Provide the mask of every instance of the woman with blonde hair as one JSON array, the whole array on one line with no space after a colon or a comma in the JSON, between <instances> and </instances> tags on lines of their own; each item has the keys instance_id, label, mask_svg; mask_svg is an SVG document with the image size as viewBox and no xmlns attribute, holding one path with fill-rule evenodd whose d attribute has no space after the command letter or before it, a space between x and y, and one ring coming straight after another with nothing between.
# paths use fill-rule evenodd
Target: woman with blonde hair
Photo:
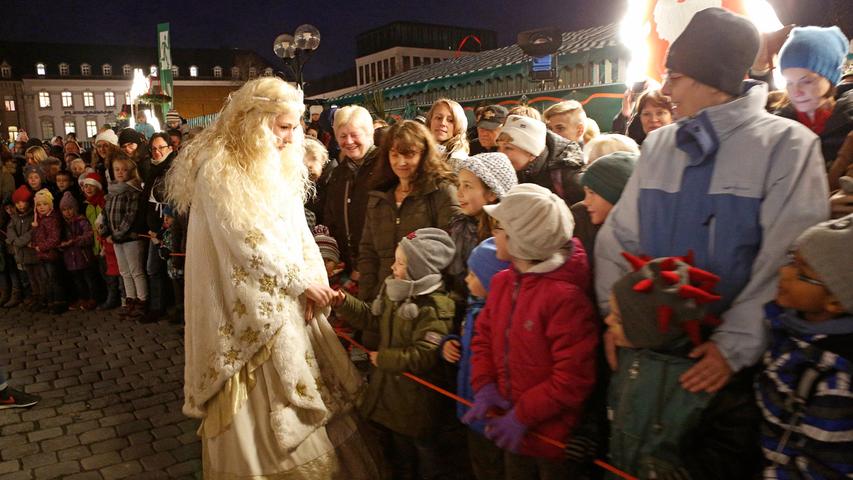
<instances>
[{"instance_id":1,"label":"woman with blonde hair","mask_svg":"<svg viewBox=\"0 0 853 480\"><path fill-rule=\"evenodd\" d=\"M455 163L468 157L469 147L466 131L468 127L468 120L463 108L458 102L449 99L443 98L435 101L426 116L426 125L443 154L443 158L449 165L455 169Z\"/></svg>"},{"instance_id":2,"label":"woman with blonde hair","mask_svg":"<svg viewBox=\"0 0 853 480\"><path fill-rule=\"evenodd\" d=\"M304 217L303 204L309 185L308 172L302 161L302 133L299 120L304 110L302 93L275 77L265 77L249 81L230 96L216 121L182 149L167 177L168 197L179 213L189 213L185 270L185 414L201 419L204 478L378 479L379 470L352 412L361 379L327 321L329 294L322 288L328 285L324 263Z\"/></svg>"},{"instance_id":3,"label":"woman with blonde hair","mask_svg":"<svg viewBox=\"0 0 853 480\"><path fill-rule=\"evenodd\" d=\"M360 275L359 286L359 298L370 301L378 295L381 281L388 275L395 259L394 254L398 242L409 233L421 228L432 227L446 229L455 215L460 212L455 183L455 176L441 157L434 139L426 127L415 121L407 120L395 124L390 128L381 147L379 157L380 166L391 180L379 189L369 193L363 233L361 239L357 269Z\"/></svg>"},{"instance_id":4,"label":"woman with blonde hair","mask_svg":"<svg viewBox=\"0 0 853 480\"><path fill-rule=\"evenodd\" d=\"M25 153L26 155L26 161L27 165L41 165L42 162L48 158L47 153L43 147L39 146L32 146L27 149Z\"/></svg>"}]
</instances>

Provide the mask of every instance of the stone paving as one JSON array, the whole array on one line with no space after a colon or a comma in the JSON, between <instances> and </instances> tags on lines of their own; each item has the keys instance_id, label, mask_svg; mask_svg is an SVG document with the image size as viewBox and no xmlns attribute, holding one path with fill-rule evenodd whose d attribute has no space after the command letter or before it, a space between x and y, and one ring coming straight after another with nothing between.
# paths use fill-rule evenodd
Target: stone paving
<instances>
[{"instance_id":1,"label":"stone paving","mask_svg":"<svg viewBox=\"0 0 853 480\"><path fill-rule=\"evenodd\" d=\"M117 312L70 312L55 316L44 313L27 313L20 308L0 310L0 364L6 368L11 386L42 397L41 402L32 408L0 410L0 480L39 479L161 479L201 478L201 445L196 433L198 422L181 414L184 355L182 328L163 322L145 326L118 318Z\"/></svg>"}]
</instances>

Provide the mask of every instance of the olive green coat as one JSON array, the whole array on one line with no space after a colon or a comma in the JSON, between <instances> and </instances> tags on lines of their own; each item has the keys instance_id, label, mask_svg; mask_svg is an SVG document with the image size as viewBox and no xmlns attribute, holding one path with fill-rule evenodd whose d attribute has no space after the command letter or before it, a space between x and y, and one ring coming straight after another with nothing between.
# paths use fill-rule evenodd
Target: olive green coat
<instances>
[{"instance_id":1,"label":"olive green coat","mask_svg":"<svg viewBox=\"0 0 853 480\"><path fill-rule=\"evenodd\" d=\"M452 218L460 212L455 185L450 182L444 182L409 194L398 208L394 195L394 186L386 191L372 191L368 194L366 214L359 250L357 269L360 275L359 284L359 298L366 300L373 300L379 292L382 280L391 273L390 269L395 259L395 250L401 238L418 229L429 227L447 229Z\"/></svg>"},{"instance_id":2,"label":"olive green coat","mask_svg":"<svg viewBox=\"0 0 853 480\"><path fill-rule=\"evenodd\" d=\"M438 346L441 338L449 333L454 315L455 304L442 290L418 297L413 300L418 307L418 316L413 320L406 320L398 315L399 303L391 301L386 295L382 297L382 314L378 316L372 315L369 303L357 299L348 294L342 305L335 310L355 328L379 334L380 338L376 367L372 369L367 388L360 404L360 410L363 416L384 426L395 432L412 437L431 435L441 416L442 400L439 394L404 376L402 372L408 372L434 383L438 380L439 355Z\"/></svg>"}]
</instances>

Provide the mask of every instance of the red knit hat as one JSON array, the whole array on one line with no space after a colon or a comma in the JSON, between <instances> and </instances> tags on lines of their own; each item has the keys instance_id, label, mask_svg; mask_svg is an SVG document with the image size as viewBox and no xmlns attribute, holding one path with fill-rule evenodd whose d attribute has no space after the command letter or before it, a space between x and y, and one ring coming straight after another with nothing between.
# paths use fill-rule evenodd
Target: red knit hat
<instances>
[{"instance_id":1,"label":"red knit hat","mask_svg":"<svg viewBox=\"0 0 853 480\"><path fill-rule=\"evenodd\" d=\"M14 191L11 197L12 201L16 203L19 202L29 202L32 198L32 193L25 185L21 185L18 189Z\"/></svg>"},{"instance_id":2,"label":"red knit hat","mask_svg":"<svg viewBox=\"0 0 853 480\"><path fill-rule=\"evenodd\" d=\"M102 177L98 173L94 172L89 172L91 173L86 174L81 181L79 181L81 187L87 185L91 185L96 187L99 189L103 189Z\"/></svg>"}]
</instances>

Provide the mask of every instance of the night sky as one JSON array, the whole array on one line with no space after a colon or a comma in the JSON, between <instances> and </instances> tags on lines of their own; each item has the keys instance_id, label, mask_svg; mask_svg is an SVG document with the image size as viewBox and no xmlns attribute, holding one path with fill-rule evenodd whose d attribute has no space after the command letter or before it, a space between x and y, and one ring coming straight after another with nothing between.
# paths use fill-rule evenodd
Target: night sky
<instances>
[{"instance_id":1,"label":"night sky","mask_svg":"<svg viewBox=\"0 0 853 480\"><path fill-rule=\"evenodd\" d=\"M273 61L279 62L272 52L272 41L279 33L292 32L302 23L312 23L320 30L322 38L319 50L306 68L306 77L310 79L344 70L354 65L356 34L396 20L404 20L485 28L497 31L499 46L514 43L518 31L552 25L570 30L619 21L625 0L459 1L455 0L402 1L398 0L350 1L259 1L245 0L238 2L190 0L94 1L2 0L4 19L0 35L3 40L44 42L146 45L155 46L156 23L170 21L173 47L235 47L251 49ZM840 21L831 12L841 11L839 5L853 4L853 0L770 0L784 23L827 24ZM840 22L847 35L853 35L853 9L848 9Z\"/></svg>"}]
</instances>

